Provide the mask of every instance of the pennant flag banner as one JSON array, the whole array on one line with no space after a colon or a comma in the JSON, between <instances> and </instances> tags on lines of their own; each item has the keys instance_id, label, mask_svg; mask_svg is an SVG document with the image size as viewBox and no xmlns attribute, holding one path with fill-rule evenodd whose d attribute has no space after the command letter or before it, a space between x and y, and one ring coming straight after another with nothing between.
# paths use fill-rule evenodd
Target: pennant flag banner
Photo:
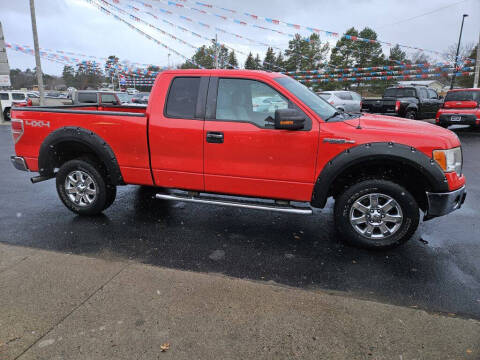
<instances>
[{"instance_id":1,"label":"pennant flag banner","mask_svg":"<svg viewBox=\"0 0 480 360\"><path fill-rule=\"evenodd\" d=\"M448 67L442 68L437 67L437 68L410 70L385 71L375 72L356 72L336 74L303 75L299 76L289 75L295 79L301 79L324 78L337 78L365 76L383 76L387 75L412 74L424 74L440 72L457 71L463 72L464 71L473 71L475 67L466 67L461 69L457 69L452 67Z\"/></svg>"},{"instance_id":2,"label":"pennant flag banner","mask_svg":"<svg viewBox=\"0 0 480 360\"><path fill-rule=\"evenodd\" d=\"M429 52L438 55L448 55L438 51L420 48L403 44L395 44L390 42L373 39L368 39L359 37L320 29L304 25L291 23L276 19L273 18L260 16L249 12L243 12L243 15L256 21L260 20L269 24L282 25L299 30L303 29L313 33L321 34L322 33L327 36L336 37L342 37L349 40L370 43L377 43L391 47L397 45L401 47L423 52ZM204 14L215 16L224 20L229 20L242 25L249 25L247 22L237 19L213 13L207 10L196 10ZM194 2L194 4L205 8L212 9L217 8L221 10L226 11L232 14L237 14L237 10L216 6L212 4L200 2ZM188 9L195 9L186 5L174 1L162 0L156 0L169 5ZM267 28L253 24L249 24L252 26L264 30L272 31L284 35L291 37L293 37L293 34L283 32L275 29ZM186 3L193 1L186 0L182 1ZM132 0L136 1L142 2L138 0Z\"/></svg>"},{"instance_id":3,"label":"pennant flag banner","mask_svg":"<svg viewBox=\"0 0 480 360\"><path fill-rule=\"evenodd\" d=\"M115 14L114 14L104 7L92 0L83 0L91 4L97 8L102 12L125 24L130 28L134 30L148 39L152 41L173 53L186 61L190 62L200 68L204 68L195 62L179 52L155 38L144 32L127 21Z\"/></svg>"},{"instance_id":4,"label":"pennant flag banner","mask_svg":"<svg viewBox=\"0 0 480 360\"><path fill-rule=\"evenodd\" d=\"M433 77L437 77L458 76L466 76L473 75L475 72L458 72L454 73L435 73L431 74L411 75L386 76L358 77L350 77L330 79L310 79L298 80L305 84L314 83L333 82L353 81L358 81L365 82L363 81L384 80L402 80L421 79L425 79Z\"/></svg>"}]
</instances>

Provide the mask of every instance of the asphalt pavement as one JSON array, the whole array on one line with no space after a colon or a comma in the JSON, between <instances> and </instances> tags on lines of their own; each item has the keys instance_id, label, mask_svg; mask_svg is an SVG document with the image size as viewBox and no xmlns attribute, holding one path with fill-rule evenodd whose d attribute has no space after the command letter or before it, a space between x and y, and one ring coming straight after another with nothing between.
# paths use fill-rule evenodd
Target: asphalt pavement
<instances>
[{"instance_id":1,"label":"asphalt pavement","mask_svg":"<svg viewBox=\"0 0 480 360\"><path fill-rule=\"evenodd\" d=\"M248 279L303 289L322 290L351 297L422 309L431 312L447 313L462 317L480 319L480 155L480 133L465 128L455 129L463 144L464 172L467 178L468 194L463 208L447 216L422 223L413 239L403 246L389 251L375 252L348 247L338 240L333 228L332 204L311 216L291 215L204 205L177 203L155 200L151 189L134 186L120 187L116 201L103 215L89 218L76 216L63 206L57 196L53 180L32 185L29 180L32 174L15 170L10 163L9 157L14 152L9 126L0 126L0 242L8 244L72 254L79 254L107 260L128 260L160 267L206 273L219 273L235 278Z\"/></svg>"}]
</instances>

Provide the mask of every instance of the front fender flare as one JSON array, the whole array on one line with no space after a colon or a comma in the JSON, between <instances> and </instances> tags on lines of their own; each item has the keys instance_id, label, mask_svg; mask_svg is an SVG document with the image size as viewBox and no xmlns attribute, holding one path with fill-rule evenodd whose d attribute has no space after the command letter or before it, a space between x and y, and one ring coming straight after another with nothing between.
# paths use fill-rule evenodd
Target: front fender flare
<instances>
[{"instance_id":1,"label":"front fender flare","mask_svg":"<svg viewBox=\"0 0 480 360\"><path fill-rule=\"evenodd\" d=\"M412 147L406 145L389 142L377 142L355 146L344 151L329 161L319 175L315 184L312 196L312 205L323 209L330 194L330 190L336 179L346 170L351 167L376 161L390 161L394 164L401 164L411 166L420 172L427 180L433 192L449 192L448 183L444 173L440 166L433 160L420 151Z\"/></svg>"}]
</instances>

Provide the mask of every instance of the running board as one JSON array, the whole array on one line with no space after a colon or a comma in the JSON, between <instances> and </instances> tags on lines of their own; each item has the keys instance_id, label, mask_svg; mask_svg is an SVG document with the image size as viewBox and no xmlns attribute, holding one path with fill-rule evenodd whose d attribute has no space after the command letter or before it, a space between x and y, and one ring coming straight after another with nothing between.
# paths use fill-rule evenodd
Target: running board
<instances>
[{"instance_id":1,"label":"running board","mask_svg":"<svg viewBox=\"0 0 480 360\"><path fill-rule=\"evenodd\" d=\"M273 205L251 202L245 202L225 200L221 200L217 199L198 196L193 197L191 196L185 196L169 194L159 193L154 196L158 199L178 201L191 202L197 203L218 205L225 206L242 208L262 210L296 214L309 215L313 213L312 208L305 208L290 206Z\"/></svg>"}]
</instances>

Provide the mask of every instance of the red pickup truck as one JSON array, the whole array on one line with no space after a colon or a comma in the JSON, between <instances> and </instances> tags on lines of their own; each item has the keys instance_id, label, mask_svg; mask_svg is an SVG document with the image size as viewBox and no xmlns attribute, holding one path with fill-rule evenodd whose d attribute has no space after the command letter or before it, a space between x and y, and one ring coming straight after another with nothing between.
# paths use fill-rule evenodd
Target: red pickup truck
<instances>
[{"instance_id":1,"label":"red pickup truck","mask_svg":"<svg viewBox=\"0 0 480 360\"><path fill-rule=\"evenodd\" d=\"M425 220L446 214L461 207L466 195L460 141L453 132L427 123L370 114L349 114L340 112L300 83L282 74L258 71L228 70L174 70L162 72L156 79L147 107L109 106L102 105L15 108L12 112L12 128L16 154L11 159L15 168L39 173L31 182L56 178L56 187L60 198L67 208L80 215L90 215L102 212L115 200L117 185L134 184L158 187L157 199L204 203L300 214L312 214L312 208L323 208L330 197L335 199L334 215L336 227L348 243L369 248L388 248L407 241L416 230L422 209Z\"/></svg>"}]
</instances>

